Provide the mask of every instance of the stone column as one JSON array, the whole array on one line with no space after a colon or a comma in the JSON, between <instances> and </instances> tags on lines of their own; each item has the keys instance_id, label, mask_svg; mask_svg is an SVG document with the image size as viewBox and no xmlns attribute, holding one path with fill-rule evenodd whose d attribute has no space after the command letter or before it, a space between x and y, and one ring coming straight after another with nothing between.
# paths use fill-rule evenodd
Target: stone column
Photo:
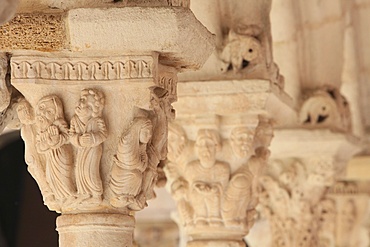
<instances>
[{"instance_id":1,"label":"stone column","mask_svg":"<svg viewBox=\"0 0 370 247\"><path fill-rule=\"evenodd\" d=\"M351 157L361 150L360 140L352 135L350 129L351 123L347 104L344 98L334 89L323 88L310 93L300 110L301 129L283 129L275 131L275 137L271 148L272 156L269 168L264 176L260 180L260 212L263 219L267 219L270 230L271 242L267 246L302 247L316 246L320 247L331 246L320 242L321 226L321 217L326 210L319 208L327 204L325 197L329 188L343 175L347 164ZM253 246L261 246L258 239L260 235L255 235L250 241Z\"/></svg>"},{"instance_id":2,"label":"stone column","mask_svg":"<svg viewBox=\"0 0 370 247\"><path fill-rule=\"evenodd\" d=\"M186 236L181 237L188 239L187 246L239 246L245 246L242 240L253 224L256 206L258 202L257 195L257 180L265 168L270 153L268 147L273 136L272 119L280 123L287 119L294 119L294 111L288 106L290 102L286 95L269 81L259 80L236 80L228 81L188 82L179 84L179 100L175 106L178 112L176 121L169 124L169 146L168 161L165 167L167 178L167 188L177 203L180 232L184 232ZM277 109L283 114L275 114Z\"/></svg>"},{"instance_id":3,"label":"stone column","mask_svg":"<svg viewBox=\"0 0 370 247\"><path fill-rule=\"evenodd\" d=\"M167 6L172 1L165 1L158 7L131 7L119 5L114 8L71 8L60 14L29 14L19 15L7 27L12 33L1 37L7 41L2 44L2 49L11 50L11 83L22 95L16 102L16 112L21 124L21 133L26 146L25 157L30 172L38 184L47 207L61 214L56 221L60 247L73 246L83 247L100 246L131 246L135 223L134 212L145 208L147 200L155 197L153 189L158 177L157 166L167 156L167 121L174 118L174 111L171 105L177 98L177 71L199 68L212 51L213 37L196 19L187 7L174 8ZM37 32L41 26L51 34ZM185 1L175 1L182 6L188 6ZM28 23L27 31L22 22Z\"/></svg>"}]
</instances>

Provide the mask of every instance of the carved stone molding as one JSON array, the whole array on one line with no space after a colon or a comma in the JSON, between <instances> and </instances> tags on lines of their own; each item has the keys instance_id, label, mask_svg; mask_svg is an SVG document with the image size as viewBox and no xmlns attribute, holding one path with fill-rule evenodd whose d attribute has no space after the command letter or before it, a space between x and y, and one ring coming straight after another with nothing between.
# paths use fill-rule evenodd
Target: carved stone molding
<instances>
[{"instance_id":1,"label":"carved stone molding","mask_svg":"<svg viewBox=\"0 0 370 247\"><path fill-rule=\"evenodd\" d=\"M12 67L12 77L15 79L42 79L46 80L71 81L108 81L128 79L145 79L154 77L153 72L156 61L156 56L139 56L135 57L131 56L126 58L109 58L109 60L104 60L98 57L94 59L86 60L82 61L77 59L73 61L69 58L58 58L58 60L52 59L44 59L40 62L36 56L34 59L26 58L19 58L19 61L13 61L11 65Z\"/></svg>"}]
</instances>

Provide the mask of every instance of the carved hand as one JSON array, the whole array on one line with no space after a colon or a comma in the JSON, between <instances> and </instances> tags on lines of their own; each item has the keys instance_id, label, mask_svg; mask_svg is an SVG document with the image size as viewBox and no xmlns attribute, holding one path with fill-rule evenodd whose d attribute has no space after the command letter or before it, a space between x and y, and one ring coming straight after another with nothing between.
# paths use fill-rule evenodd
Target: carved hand
<instances>
[{"instance_id":1,"label":"carved hand","mask_svg":"<svg viewBox=\"0 0 370 247\"><path fill-rule=\"evenodd\" d=\"M194 185L195 189L199 192L206 193L210 193L212 191L212 187L206 183L202 182L195 182Z\"/></svg>"},{"instance_id":2,"label":"carved hand","mask_svg":"<svg viewBox=\"0 0 370 247\"><path fill-rule=\"evenodd\" d=\"M81 145L81 146L88 147L93 146L94 144L94 140L92 136L92 134L88 133L86 133L84 134L79 137L79 141Z\"/></svg>"},{"instance_id":3,"label":"carved hand","mask_svg":"<svg viewBox=\"0 0 370 247\"><path fill-rule=\"evenodd\" d=\"M55 145L59 142L60 138L60 136L58 128L55 126L50 126L47 131L48 135L47 142L50 146L54 146Z\"/></svg>"}]
</instances>

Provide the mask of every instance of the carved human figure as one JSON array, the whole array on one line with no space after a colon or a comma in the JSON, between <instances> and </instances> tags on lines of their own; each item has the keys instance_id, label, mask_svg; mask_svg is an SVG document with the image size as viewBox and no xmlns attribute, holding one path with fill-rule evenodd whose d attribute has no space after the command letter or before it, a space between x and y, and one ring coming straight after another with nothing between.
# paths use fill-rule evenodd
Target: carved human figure
<instances>
[{"instance_id":1,"label":"carved human figure","mask_svg":"<svg viewBox=\"0 0 370 247\"><path fill-rule=\"evenodd\" d=\"M142 190L139 195L138 201L144 205L145 201L151 199L155 197L154 190L154 185L156 184L158 176L158 165L160 161L166 159L167 154L168 116L166 111L168 110L167 105L166 107L168 94L167 90L160 88L154 88L151 93L150 106L154 116L151 119L153 126L153 133L152 138L147 150L148 154L148 166L144 173L144 179L142 187Z\"/></svg>"},{"instance_id":2,"label":"carved human figure","mask_svg":"<svg viewBox=\"0 0 370 247\"><path fill-rule=\"evenodd\" d=\"M246 127L235 127L231 132L230 139L230 143L233 151L236 156L240 158L248 158L253 152L253 144L254 132L250 129Z\"/></svg>"},{"instance_id":3,"label":"carved human figure","mask_svg":"<svg viewBox=\"0 0 370 247\"><path fill-rule=\"evenodd\" d=\"M230 169L229 164L216 160L216 153L220 150L221 146L220 138L216 130L202 129L198 131L195 147L199 159L191 162L186 166L185 173L185 178L189 185L188 196L190 202L194 209L194 223L198 225L221 225L221 199L228 182L230 174Z\"/></svg>"},{"instance_id":4,"label":"carved human figure","mask_svg":"<svg viewBox=\"0 0 370 247\"><path fill-rule=\"evenodd\" d=\"M103 192L102 183L100 175L100 162L103 148L102 144L107 138L108 133L105 122L102 116L105 100L103 93L95 89L85 89L81 92L79 104L75 109L75 114L72 118L69 132L71 143L77 148L76 167L76 175L77 195L80 201L85 201L91 205L95 205L101 203L101 196Z\"/></svg>"},{"instance_id":5,"label":"carved human figure","mask_svg":"<svg viewBox=\"0 0 370 247\"><path fill-rule=\"evenodd\" d=\"M35 122L35 118L33 109L29 103L23 98L18 104L17 109L16 108L18 118L21 124L21 136L25 143L25 161L28 166L28 170L35 179L38 185L43 197L44 203L52 210L58 210L55 200L55 198L46 180L45 169L43 165L45 162L42 156L38 155L36 148L36 132L34 124Z\"/></svg>"},{"instance_id":6,"label":"carved human figure","mask_svg":"<svg viewBox=\"0 0 370 247\"><path fill-rule=\"evenodd\" d=\"M173 197L176 202L179 213L179 218L183 225L187 225L192 224L193 216L193 209L189 202L188 193L189 185L183 176L186 164L189 158L193 153L193 143L188 139L184 130L181 126L170 122L169 124L168 143L168 160L164 169L167 177L170 191Z\"/></svg>"},{"instance_id":7,"label":"carved human figure","mask_svg":"<svg viewBox=\"0 0 370 247\"><path fill-rule=\"evenodd\" d=\"M61 205L68 199L74 199L75 187L72 180L73 174L73 157L71 148L69 144L68 131L68 126L64 118L63 106L61 101L56 95L51 95L42 98L37 104L36 113L36 124L37 128L36 141L36 149L38 153L45 155L46 163L45 173L47 182L51 189L57 202Z\"/></svg>"},{"instance_id":8,"label":"carved human figure","mask_svg":"<svg viewBox=\"0 0 370 247\"><path fill-rule=\"evenodd\" d=\"M134 119L133 123L127 132L122 137L119 142L117 153L114 160L114 164L112 168L111 175L110 187L114 195L110 201L113 206L118 207L128 206L130 209L130 204L137 203L135 198L139 193L141 191L143 178L143 172L148 168L148 159L147 148L152 136L153 128L151 121L146 118L141 117Z\"/></svg>"}]
</instances>

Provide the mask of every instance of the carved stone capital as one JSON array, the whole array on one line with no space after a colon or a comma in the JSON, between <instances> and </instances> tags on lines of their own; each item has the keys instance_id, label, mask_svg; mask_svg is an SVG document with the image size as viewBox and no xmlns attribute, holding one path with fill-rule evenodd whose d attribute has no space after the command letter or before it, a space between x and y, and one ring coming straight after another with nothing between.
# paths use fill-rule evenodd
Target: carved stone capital
<instances>
[{"instance_id":1,"label":"carved stone capital","mask_svg":"<svg viewBox=\"0 0 370 247\"><path fill-rule=\"evenodd\" d=\"M265 167L269 153L268 146L273 135L272 126L266 119L260 119L258 126L237 126L230 129L227 135L220 136L220 129L212 128L199 128L194 138L193 136L195 129L184 128L171 122L169 129L169 149L168 162L164 168L168 179L167 187L177 203L181 227L185 228L186 233L194 240L188 246L197 246L194 241L201 239L216 240L232 238L240 240L252 226L257 202L257 179Z\"/></svg>"},{"instance_id":2,"label":"carved stone capital","mask_svg":"<svg viewBox=\"0 0 370 247\"><path fill-rule=\"evenodd\" d=\"M61 246L71 245L68 239L75 239L75 246L121 246L131 246L134 221L129 212L143 209L155 195L153 190L158 174L157 165L167 157L167 122L175 116L171 105L176 99L177 73L176 69L158 64L158 54L152 54L116 58L112 57L74 57L53 59L48 57L13 56L11 62L13 79L12 83L24 96L17 106L18 117L22 125L21 133L26 145L25 156L29 171L38 184L43 195L45 206L62 214L57 222ZM110 233L104 237L99 237L101 228ZM112 241L108 241L109 234L113 234ZM120 238L125 239L121 244Z\"/></svg>"},{"instance_id":3,"label":"carved stone capital","mask_svg":"<svg viewBox=\"0 0 370 247\"><path fill-rule=\"evenodd\" d=\"M169 124L169 146L168 161L164 169L167 177L167 188L177 203L180 226L189 238L188 246L243 246L242 239L253 225L255 213L255 208L258 202L257 195L258 178L266 166L270 152L268 148L270 144L273 134L271 115L277 104L286 109L285 114L293 113L285 103L290 101L275 86L275 90L268 81L213 81L209 82L192 82L179 84L179 100L176 104L177 116L176 121Z\"/></svg>"},{"instance_id":4,"label":"carved stone capital","mask_svg":"<svg viewBox=\"0 0 370 247\"><path fill-rule=\"evenodd\" d=\"M328 130L276 130L273 146L271 146L272 158L266 173L260 180L260 201L259 212L263 219L267 219L271 236L271 244L278 246L333 246L320 244L320 228L322 212L328 211L320 208L322 203L326 207L325 197L329 189L342 174L346 163L352 155L361 150L358 140L354 138L341 133L334 133Z\"/></svg>"}]
</instances>

